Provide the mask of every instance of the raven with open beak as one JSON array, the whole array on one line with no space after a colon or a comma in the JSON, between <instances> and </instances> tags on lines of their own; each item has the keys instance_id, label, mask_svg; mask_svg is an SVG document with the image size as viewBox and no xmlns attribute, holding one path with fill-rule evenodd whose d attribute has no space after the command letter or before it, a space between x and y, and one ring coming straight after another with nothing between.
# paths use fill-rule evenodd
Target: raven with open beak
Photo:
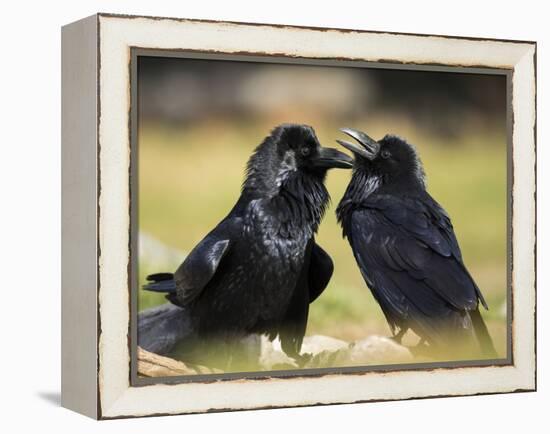
<instances>
[{"instance_id":1,"label":"raven with open beak","mask_svg":"<svg viewBox=\"0 0 550 434\"><path fill-rule=\"evenodd\" d=\"M479 310L479 304L487 306L479 288L465 266L449 215L427 192L424 172L421 161L414 147L399 137L388 135L378 142L363 132L349 128L340 130L355 139L354 143L342 140L337 141L355 155L353 176L337 209L337 217L352 248L357 263L366 282L380 306L398 342L410 328L421 338L421 346L427 346L441 356L470 356L481 354L487 357L497 356L492 341Z\"/></svg>"}]
</instances>

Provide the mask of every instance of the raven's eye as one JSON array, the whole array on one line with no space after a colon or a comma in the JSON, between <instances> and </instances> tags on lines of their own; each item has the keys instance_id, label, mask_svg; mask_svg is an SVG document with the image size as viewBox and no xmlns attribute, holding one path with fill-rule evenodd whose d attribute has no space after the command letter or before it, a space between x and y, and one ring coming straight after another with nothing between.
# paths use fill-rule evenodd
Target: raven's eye
<instances>
[{"instance_id":1,"label":"raven's eye","mask_svg":"<svg viewBox=\"0 0 550 434\"><path fill-rule=\"evenodd\" d=\"M302 156L304 156L304 157L309 155L310 153L310 148L306 146L307 147L302 147L300 151Z\"/></svg>"},{"instance_id":2,"label":"raven's eye","mask_svg":"<svg viewBox=\"0 0 550 434\"><path fill-rule=\"evenodd\" d=\"M385 149L381 151L381 154L382 158L386 159L390 157L391 155L391 153L387 150Z\"/></svg>"}]
</instances>

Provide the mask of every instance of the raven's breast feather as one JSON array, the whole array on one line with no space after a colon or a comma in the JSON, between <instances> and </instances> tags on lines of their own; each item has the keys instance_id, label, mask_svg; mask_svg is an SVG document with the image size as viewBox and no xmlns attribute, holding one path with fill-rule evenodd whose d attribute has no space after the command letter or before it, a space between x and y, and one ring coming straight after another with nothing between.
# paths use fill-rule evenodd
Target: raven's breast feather
<instances>
[{"instance_id":1,"label":"raven's breast feather","mask_svg":"<svg viewBox=\"0 0 550 434\"><path fill-rule=\"evenodd\" d=\"M224 327L254 330L261 324L276 323L285 315L294 292L304 264L307 240L291 239L281 239L264 234L259 237L246 236L237 241L236 245L222 262L219 271L206 290L204 301L199 307L206 327L215 318L214 322L223 321Z\"/></svg>"}]
</instances>

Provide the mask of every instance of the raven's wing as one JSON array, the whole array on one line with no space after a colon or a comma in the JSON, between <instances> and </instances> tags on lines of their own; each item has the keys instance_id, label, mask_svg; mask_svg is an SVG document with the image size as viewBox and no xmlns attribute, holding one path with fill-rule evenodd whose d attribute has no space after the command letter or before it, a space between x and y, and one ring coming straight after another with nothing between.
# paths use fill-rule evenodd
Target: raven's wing
<instances>
[{"instance_id":1,"label":"raven's wing","mask_svg":"<svg viewBox=\"0 0 550 434\"><path fill-rule=\"evenodd\" d=\"M334 268L333 261L326 251L323 250L318 244L314 243L312 250L308 273L309 285L309 302L311 303L317 299L327 286L332 276Z\"/></svg>"},{"instance_id":2,"label":"raven's wing","mask_svg":"<svg viewBox=\"0 0 550 434\"><path fill-rule=\"evenodd\" d=\"M205 287L214 276L222 260L228 253L231 249L231 245L240 235L242 231L242 218L230 215L214 228L190 253L179 267L174 274L174 279L176 294L168 299L176 304L183 307L197 299Z\"/></svg>"},{"instance_id":3,"label":"raven's wing","mask_svg":"<svg viewBox=\"0 0 550 434\"><path fill-rule=\"evenodd\" d=\"M436 202L427 195L423 198L397 198L385 195L378 195L365 202L352 215L349 237L352 248L360 269L392 328L410 326L435 340L442 337L442 325L454 328L469 328L469 316L463 313L477 308L481 293L462 262L460 250L448 216Z\"/></svg>"},{"instance_id":4,"label":"raven's wing","mask_svg":"<svg viewBox=\"0 0 550 434\"><path fill-rule=\"evenodd\" d=\"M306 260L298 281L287 311L280 327L279 334L282 347L286 354L296 359L300 365L303 361L300 352L307 325L307 321L309 312L309 304L313 302L324 290L328 284L332 276L334 267L330 256L311 238L306 249Z\"/></svg>"},{"instance_id":5,"label":"raven's wing","mask_svg":"<svg viewBox=\"0 0 550 434\"><path fill-rule=\"evenodd\" d=\"M311 301L310 287L311 275L311 266L316 244L312 237L306 247L305 260L287 310L279 326L278 332L283 350L288 356L294 358L300 366L303 362L300 353L307 326L307 322L309 311L309 305ZM321 288L319 294L324 289Z\"/></svg>"},{"instance_id":6,"label":"raven's wing","mask_svg":"<svg viewBox=\"0 0 550 434\"><path fill-rule=\"evenodd\" d=\"M143 290L166 293L166 298L177 306L184 307L196 299L214 276L222 260L230 250L230 245L242 235L242 218L231 214L223 220L193 249L174 273L156 273L147 277L148 283L143 286Z\"/></svg>"},{"instance_id":7,"label":"raven's wing","mask_svg":"<svg viewBox=\"0 0 550 434\"><path fill-rule=\"evenodd\" d=\"M223 257L228 251L230 244L230 240L225 238L221 239L212 234L210 234L197 245L190 253L176 271L174 275L178 303L181 307L187 305L197 298L214 275Z\"/></svg>"}]
</instances>

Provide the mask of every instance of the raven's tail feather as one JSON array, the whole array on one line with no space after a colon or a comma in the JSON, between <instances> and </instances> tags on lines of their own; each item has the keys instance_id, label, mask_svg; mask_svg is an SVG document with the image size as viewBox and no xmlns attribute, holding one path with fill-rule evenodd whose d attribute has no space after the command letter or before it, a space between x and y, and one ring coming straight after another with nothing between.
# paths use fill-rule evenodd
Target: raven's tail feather
<instances>
[{"instance_id":1,"label":"raven's tail feather","mask_svg":"<svg viewBox=\"0 0 550 434\"><path fill-rule=\"evenodd\" d=\"M486 325L480 313L479 308L474 311L470 311L470 315L476 335L481 347L483 354L488 357L496 358L497 354L493 342Z\"/></svg>"},{"instance_id":2,"label":"raven's tail feather","mask_svg":"<svg viewBox=\"0 0 550 434\"><path fill-rule=\"evenodd\" d=\"M147 281L150 283L143 285L143 289L149 291L155 292L170 293L176 293L176 285L174 279L174 275L171 273L158 273L147 276Z\"/></svg>"}]
</instances>

